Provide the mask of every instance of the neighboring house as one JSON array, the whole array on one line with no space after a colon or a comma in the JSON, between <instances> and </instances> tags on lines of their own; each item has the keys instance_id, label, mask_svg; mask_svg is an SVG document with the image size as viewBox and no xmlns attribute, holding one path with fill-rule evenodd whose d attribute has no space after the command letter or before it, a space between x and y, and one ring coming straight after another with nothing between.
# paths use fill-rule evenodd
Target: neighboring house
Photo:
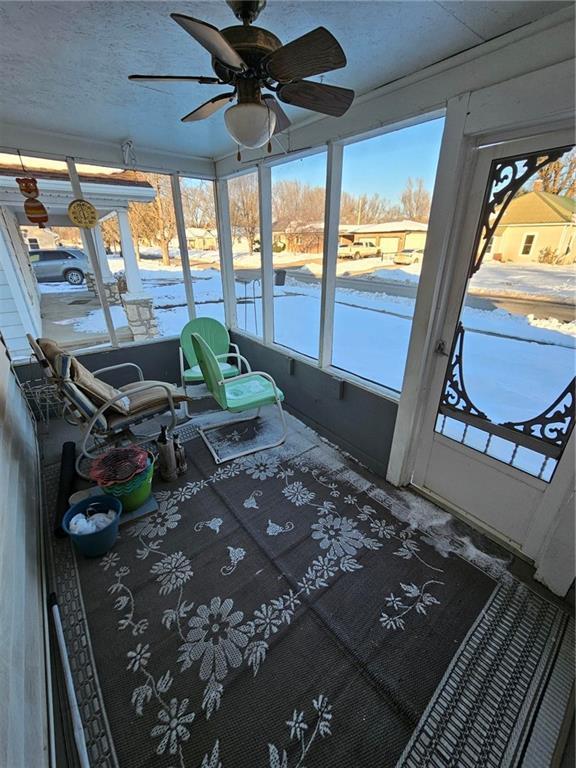
<instances>
[{"instance_id":1,"label":"neighboring house","mask_svg":"<svg viewBox=\"0 0 576 768\"><path fill-rule=\"evenodd\" d=\"M383 255L388 254L394 254L407 248L424 250L428 224L405 219L403 220L374 224L340 226L340 242L348 244L367 239L374 241L375 245L381 250Z\"/></svg>"},{"instance_id":2,"label":"neighboring house","mask_svg":"<svg viewBox=\"0 0 576 768\"><path fill-rule=\"evenodd\" d=\"M355 225L340 225L339 230L340 244L352 244L361 240L372 240L383 254L394 254L406 248L424 249L427 231L427 224L408 220L401 220L390 222ZM273 242L278 243L284 243L286 251L321 254L323 249L323 239L324 221L305 224L295 221L274 221L273 226Z\"/></svg>"},{"instance_id":3,"label":"neighboring house","mask_svg":"<svg viewBox=\"0 0 576 768\"><path fill-rule=\"evenodd\" d=\"M310 253L315 254L322 253L323 249L323 237L324 221L307 223L300 221L281 219L273 221L273 243L282 250L290 252Z\"/></svg>"},{"instance_id":4,"label":"neighboring house","mask_svg":"<svg viewBox=\"0 0 576 768\"><path fill-rule=\"evenodd\" d=\"M576 201L567 197L536 190L513 198L503 216L490 244L486 256L494 260L506 262L536 262L543 260L566 264L576 262Z\"/></svg>"},{"instance_id":5,"label":"neighboring house","mask_svg":"<svg viewBox=\"0 0 576 768\"><path fill-rule=\"evenodd\" d=\"M57 247L60 243L60 239L58 234L48 227L44 228L40 228L33 225L21 227L21 234L29 250L32 249L44 248L49 249Z\"/></svg>"},{"instance_id":6,"label":"neighboring house","mask_svg":"<svg viewBox=\"0 0 576 768\"><path fill-rule=\"evenodd\" d=\"M210 229L195 227L186 227L186 236L188 248L192 250L217 250L218 246L217 237L214 231ZM174 247L178 247L178 242L177 239L171 242L171 247L174 242Z\"/></svg>"}]
</instances>

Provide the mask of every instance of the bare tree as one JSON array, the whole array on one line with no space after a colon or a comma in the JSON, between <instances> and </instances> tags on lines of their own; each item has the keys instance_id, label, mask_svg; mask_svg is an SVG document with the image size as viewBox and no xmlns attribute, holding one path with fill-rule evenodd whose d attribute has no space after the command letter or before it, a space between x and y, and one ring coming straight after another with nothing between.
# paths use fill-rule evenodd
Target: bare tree
<instances>
[{"instance_id":1,"label":"bare tree","mask_svg":"<svg viewBox=\"0 0 576 768\"><path fill-rule=\"evenodd\" d=\"M415 221L423 222L427 222L429 219L431 200L431 195L425 188L423 179L419 178L414 181L410 176L401 195L402 213L405 218Z\"/></svg>"},{"instance_id":2,"label":"bare tree","mask_svg":"<svg viewBox=\"0 0 576 768\"><path fill-rule=\"evenodd\" d=\"M576 193L576 150L573 150L557 160L546 165L538 171L538 179L542 182L541 191L563 196L574 197Z\"/></svg>"},{"instance_id":3,"label":"bare tree","mask_svg":"<svg viewBox=\"0 0 576 768\"><path fill-rule=\"evenodd\" d=\"M114 215L100 222L100 227L105 246L111 250L114 250L116 246L120 247L121 243L117 217Z\"/></svg>"},{"instance_id":4,"label":"bare tree","mask_svg":"<svg viewBox=\"0 0 576 768\"><path fill-rule=\"evenodd\" d=\"M400 218L399 217L400 210L398 206L391 206L388 200L382 197L377 193L370 195L365 194L355 195L343 191L341 196L340 223L357 225L375 223L380 223Z\"/></svg>"},{"instance_id":5,"label":"bare tree","mask_svg":"<svg viewBox=\"0 0 576 768\"><path fill-rule=\"evenodd\" d=\"M244 237L248 242L250 254L253 253L254 245L259 233L259 216L258 183L256 173L249 173L229 180L228 185L230 204L230 218L233 237L239 238Z\"/></svg>"}]
</instances>

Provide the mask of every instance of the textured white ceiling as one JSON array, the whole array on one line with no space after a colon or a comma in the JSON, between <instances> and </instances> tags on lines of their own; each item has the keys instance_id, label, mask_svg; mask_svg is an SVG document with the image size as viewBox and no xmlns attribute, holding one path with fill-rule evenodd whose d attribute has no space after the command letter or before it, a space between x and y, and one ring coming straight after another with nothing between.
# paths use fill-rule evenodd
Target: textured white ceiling
<instances>
[{"instance_id":1,"label":"textured white ceiling","mask_svg":"<svg viewBox=\"0 0 576 768\"><path fill-rule=\"evenodd\" d=\"M194 84L144 85L127 82L130 73L212 74L209 54L168 17L170 12L183 13L206 21L220 28L237 23L225 1L199 2L175 2L0 2L0 116L4 122L117 143L131 137L137 146L168 152L218 158L234 148L224 128L222 111L202 123L180 124L180 117L226 88ZM285 43L322 24L340 40L348 59L348 67L325 76L326 82L353 88L360 94L572 4L567 0L491 1L459 0L332 2L270 0L256 24L271 30ZM300 109L285 108L294 124L311 114Z\"/></svg>"}]
</instances>

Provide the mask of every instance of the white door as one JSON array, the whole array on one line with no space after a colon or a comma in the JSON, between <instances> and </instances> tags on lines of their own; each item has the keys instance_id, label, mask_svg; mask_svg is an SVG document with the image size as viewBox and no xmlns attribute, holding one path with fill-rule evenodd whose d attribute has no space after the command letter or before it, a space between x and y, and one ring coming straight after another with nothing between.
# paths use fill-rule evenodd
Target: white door
<instances>
[{"instance_id":1,"label":"white door","mask_svg":"<svg viewBox=\"0 0 576 768\"><path fill-rule=\"evenodd\" d=\"M528 231L543 202L550 203L552 221L559 209L573 210L574 204L552 190L543 199L533 181L542 178L549 189L559 188L557 170L563 168L574 140L570 131L560 131L480 148L461 228L456 238L447 307L436 349L435 362L412 482L518 550L526 553L535 530L541 530L547 500L559 496L550 492L556 482L573 487L573 462L574 384L574 338L566 321L573 317L575 266L566 254L541 254L539 263L509 264L483 258L491 238L502 233L508 222L525 220Z\"/></svg>"}]
</instances>

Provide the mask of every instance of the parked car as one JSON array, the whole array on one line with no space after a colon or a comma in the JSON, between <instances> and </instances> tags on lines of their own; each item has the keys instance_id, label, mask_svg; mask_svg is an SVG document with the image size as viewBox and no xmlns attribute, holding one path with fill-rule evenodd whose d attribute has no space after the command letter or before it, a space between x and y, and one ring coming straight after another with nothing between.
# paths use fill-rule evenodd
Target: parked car
<instances>
[{"instance_id":1,"label":"parked car","mask_svg":"<svg viewBox=\"0 0 576 768\"><path fill-rule=\"evenodd\" d=\"M408 265L417 264L421 262L423 255L423 249L404 249L397 253L396 253L393 260L395 264Z\"/></svg>"},{"instance_id":2,"label":"parked car","mask_svg":"<svg viewBox=\"0 0 576 768\"><path fill-rule=\"evenodd\" d=\"M38 282L59 282L66 281L72 285L81 285L84 281L89 265L88 257L82 250L71 248L58 248L54 249L30 249L29 258L35 273Z\"/></svg>"},{"instance_id":3,"label":"parked car","mask_svg":"<svg viewBox=\"0 0 576 768\"><path fill-rule=\"evenodd\" d=\"M382 253L380 248L371 240L365 239L348 244L343 243L338 246L338 258L351 259L357 260L361 258L376 257L381 257Z\"/></svg>"}]
</instances>

